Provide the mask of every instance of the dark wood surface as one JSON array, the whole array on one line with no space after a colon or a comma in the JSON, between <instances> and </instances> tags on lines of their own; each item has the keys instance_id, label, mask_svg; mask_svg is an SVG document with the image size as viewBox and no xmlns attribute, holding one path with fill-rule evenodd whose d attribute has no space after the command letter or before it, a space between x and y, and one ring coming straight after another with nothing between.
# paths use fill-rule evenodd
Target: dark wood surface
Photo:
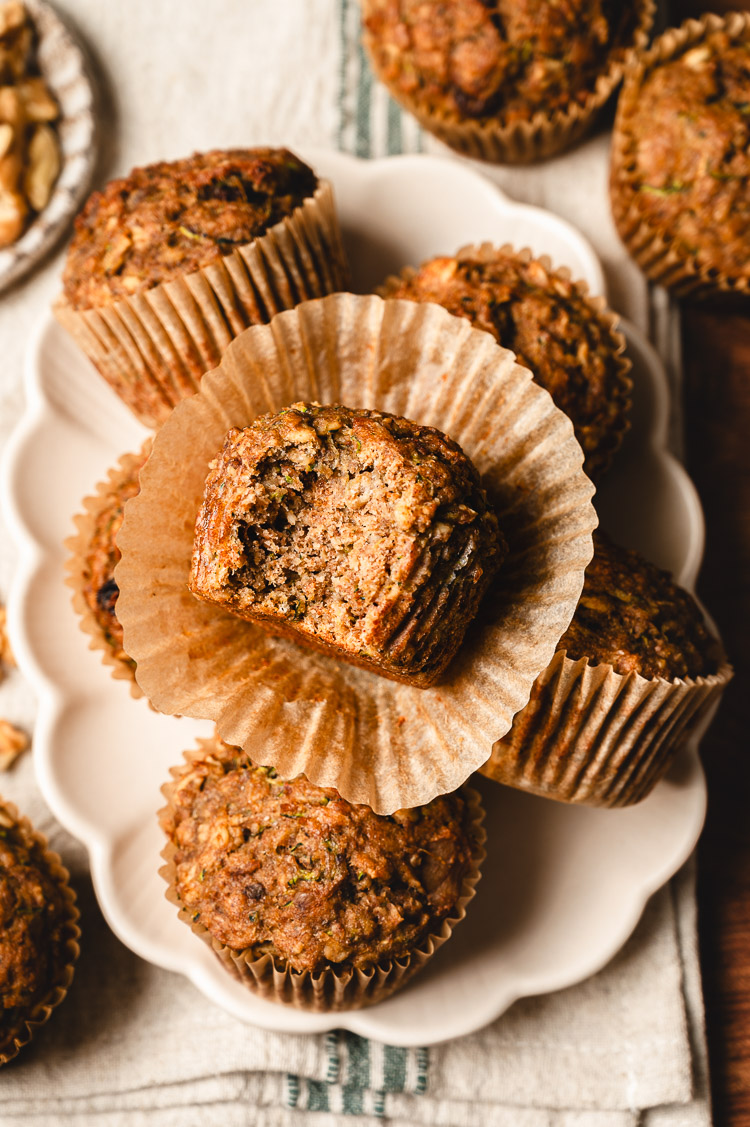
<instances>
[{"instance_id":1,"label":"dark wood surface","mask_svg":"<svg viewBox=\"0 0 750 1127\"><path fill-rule=\"evenodd\" d=\"M709 790L707 823L698 847L698 893L699 931L715 1127L750 1127L750 315L725 314L692 306L683 309L684 401L688 468L699 489L706 516L707 548L698 591L719 625L736 674L701 749ZM750 8L750 0L670 0L670 22L677 23L687 16L700 16L706 9L718 12Z\"/></svg>"},{"instance_id":2,"label":"dark wood surface","mask_svg":"<svg viewBox=\"0 0 750 1127\"><path fill-rule=\"evenodd\" d=\"M706 516L707 546L698 592L718 623L736 673L713 725L703 742L702 755L708 779L709 799L707 823L699 845L699 929L714 1110L716 1127L750 1127L750 316L729 315L690 307L684 309L683 322L687 464L701 495Z\"/></svg>"}]
</instances>

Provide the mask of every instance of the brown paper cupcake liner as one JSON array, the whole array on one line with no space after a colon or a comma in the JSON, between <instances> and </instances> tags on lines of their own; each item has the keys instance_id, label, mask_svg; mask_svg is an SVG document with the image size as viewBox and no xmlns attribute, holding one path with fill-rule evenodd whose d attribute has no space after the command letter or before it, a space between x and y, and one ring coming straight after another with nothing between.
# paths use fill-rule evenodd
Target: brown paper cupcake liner
<instances>
[{"instance_id":1,"label":"brown paper cupcake liner","mask_svg":"<svg viewBox=\"0 0 750 1127\"><path fill-rule=\"evenodd\" d=\"M489 757L493 743L506 733L572 617L592 553L593 487L581 468L582 454L569 421L505 348L436 305L341 294L303 305L243 334L229 347L219 369L205 377L198 395L182 403L155 438L153 452L141 477L141 494L128 502L118 543L123 555L116 572L126 651L136 659L138 682L158 711L212 719L225 742L240 747L263 745L266 758L284 778L302 775L382 814L424 803L456 788ZM295 644L194 598L188 590L194 527L208 467L231 426L246 426L258 415L301 400L384 410L443 430L458 442L482 475L511 550L444 678L426 690L395 682Z\"/></svg>"},{"instance_id":2,"label":"brown paper cupcake liner","mask_svg":"<svg viewBox=\"0 0 750 1127\"><path fill-rule=\"evenodd\" d=\"M18 810L12 803L0 798L0 827L16 829L26 847L33 850L49 874L61 889L65 900L64 949L65 961L57 970L46 994L36 1002L29 1011L4 1027L0 1039L0 1065L5 1064L14 1058L22 1048L31 1041L37 1029L46 1023L52 1012L64 999L72 982L75 963L80 952L79 944L80 930L78 923L80 914L77 907L75 894L69 884L69 873L62 863L59 855L48 848L46 838L34 828L26 817L20 815Z\"/></svg>"},{"instance_id":3,"label":"brown paper cupcake liner","mask_svg":"<svg viewBox=\"0 0 750 1127\"><path fill-rule=\"evenodd\" d=\"M635 175L635 161L633 141L629 133L629 123L636 105L645 75L655 66L672 60L701 42L711 33L724 30L732 40L748 40L750 36L750 12L732 12L723 17L709 12L699 20L689 19L678 28L670 28L655 40L649 51L630 60L619 100L612 142L610 189L612 212L619 235L629 252L649 279L664 286L677 296L700 300L720 299L724 303L746 307L750 292L750 279L730 277L715 268L707 268L696 256L686 257L676 251L669 236L645 218L638 206L639 193ZM744 261L747 256L746 244L737 247L738 261Z\"/></svg>"},{"instance_id":4,"label":"brown paper cupcake liner","mask_svg":"<svg viewBox=\"0 0 750 1127\"><path fill-rule=\"evenodd\" d=\"M636 673L618 674L608 663L590 664L586 658L573 661L560 650L535 684L528 705L515 717L511 731L494 745L491 757L480 772L498 782L564 802L609 807L632 805L645 798L664 774L687 738L716 702L733 675L731 667L723 659L716 674L690 679L645 678Z\"/></svg>"},{"instance_id":5,"label":"brown paper cupcake liner","mask_svg":"<svg viewBox=\"0 0 750 1127\"><path fill-rule=\"evenodd\" d=\"M366 969L353 968L336 969L332 966L319 972L298 972L266 952L257 957L252 950L236 951L219 942L200 922L189 919L175 887L174 845L169 841L161 853L165 863L159 871L168 886L165 892L166 899L176 906L180 917L212 950L225 968L255 994L267 1000L314 1012L331 1012L363 1008L384 1000L401 988L423 967L449 938L456 926L465 918L467 906L474 896L485 856L486 832L483 825L484 813L479 792L465 785L461 790L467 800L469 823L474 841L471 866L463 880L460 894L453 912L407 956L386 960ZM210 753L215 744L213 740L199 740L199 750L183 753L188 764ZM167 783L161 791L170 803L175 783ZM170 769L176 781L185 770L184 766Z\"/></svg>"},{"instance_id":6,"label":"brown paper cupcake liner","mask_svg":"<svg viewBox=\"0 0 750 1127\"><path fill-rule=\"evenodd\" d=\"M632 406L632 380L629 374L633 365L625 353L626 341L622 333L618 331L619 317L609 309L603 296L590 296L586 281L573 281L571 271L566 267L554 267L548 255L542 255L535 259L546 272L567 282L572 282L578 295L585 301L592 312L592 316L607 328L616 365L611 396L622 407L618 424L608 437L608 441L597 450L599 462L596 479L609 467L630 426L629 416ZM490 242L463 246L452 256L459 260L470 257L473 261L492 262L499 256L511 255L524 264L532 261L536 258L530 248L515 249L510 243L498 247ZM392 296L404 282L410 281L418 271L413 267L406 267L397 275L390 275L375 292L386 299Z\"/></svg>"},{"instance_id":7,"label":"brown paper cupcake liner","mask_svg":"<svg viewBox=\"0 0 750 1127\"><path fill-rule=\"evenodd\" d=\"M637 22L631 46L609 60L605 70L598 76L594 88L581 102L573 101L564 109L549 112L537 111L528 119L504 124L500 118L485 118L457 120L437 109L424 106L418 97L410 96L389 83L372 37L364 29L363 41L372 68L377 78L387 87L391 97L418 120L421 126L451 148L468 157L493 163L527 164L556 155L572 147L593 127L600 113L621 80L626 65L635 52L646 46L656 13L656 0L636 0ZM367 13L367 0L363 0L363 13Z\"/></svg>"},{"instance_id":8,"label":"brown paper cupcake liner","mask_svg":"<svg viewBox=\"0 0 750 1127\"><path fill-rule=\"evenodd\" d=\"M102 627L85 599L84 590L90 578L86 557L89 551L98 515L108 503L111 497L143 462L151 446L151 439L148 439L138 454L124 454L109 472L106 479L97 485L95 494L84 498L82 503L84 511L73 518L77 533L65 540L64 545L69 554L65 565L66 573L65 583L72 589L72 603L79 620L79 626L89 639L89 648L99 653L103 664L108 668L113 679L128 682L131 695L136 700L144 695L135 678L135 661L125 659L117 654L113 643Z\"/></svg>"},{"instance_id":9,"label":"brown paper cupcake liner","mask_svg":"<svg viewBox=\"0 0 750 1127\"><path fill-rule=\"evenodd\" d=\"M313 196L257 239L204 268L99 308L76 312L62 296L54 305L55 315L121 399L147 427L158 428L179 401L195 392L204 373L218 365L229 342L250 325L268 322L278 312L310 299L348 288L349 272L330 183L321 180Z\"/></svg>"}]
</instances>

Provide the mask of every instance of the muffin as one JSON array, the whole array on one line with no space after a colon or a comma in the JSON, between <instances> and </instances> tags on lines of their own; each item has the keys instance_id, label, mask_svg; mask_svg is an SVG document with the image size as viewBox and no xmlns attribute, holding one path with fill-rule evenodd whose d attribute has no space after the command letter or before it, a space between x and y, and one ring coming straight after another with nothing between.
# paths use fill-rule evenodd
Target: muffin
<instances>
[{"instance_id":1,"label":"muffin","mask_svg":"<svg viewBox=\"0 0 750 1127\"><path fill-rule=\"evenodd\" d=\"M32 1037L35 1028L44 1023L66 994L73 976L73 965L79 953L77 940L80 934L74 894L68 885L68 874L57 855L47 849L45 840L14 807L0 799L0 996L3 1006L0 1021L0 1065L10 1061Z\"/></svg>"},{"instance_id":2,"label":"muffin","mask_svg":"<svg viewBox=\"0 0 750 1127\"><path fill-rule=\"evenodd\" d=\"M509 348L572 421L585 456L584 469L594 481L607 469L627 427L632 384L628 376L630 363L624 355L625 339L615 329L616 319L601 299L590 299L585 283L571 281L568 270L552 270L548 258L534 259L528 249L517 253L508 245L498 248L485 244L461 249L455 257L440 256L424 262L417 270L405 269L400 276L389 278L380 291L384 297L436 302L455 315L467 318L474 326L489 332L502 346Z\"/></svg>"},{"instance_id":3,"label":"muffin","mask_svg":"<svg viewBox=\"0 0 750 1127\"><path fill-rule=\"evenodd\" d=\"M495 161L524 162L552 155L573 144L588 129L620 79L625 60L634 46L644 46L654 15L653 0L619 3L615 0L569 0L564 5L551 0L457 0L449 5L430 0L362 0L364 40L374 71L395 98L441 140L469 156Z\"/></svg>"},{"instance_id":4,"label":"muffin","mask_svg":"<svg viewBox=\"0 0 750 1127\"><path fill-rule=\"evenodd\" d=\"M129 680L133 697L142 696L135 680L135 663L124 650L123 630L115 612L119 589L113 572L121 556L116 541L123 519L125 502L139 493L139 474L149 455L152 443L149 439L138 454L125 455L98 487L95 495L84 500L84 512L75 518L77 533L65 542L70 554L67 564L68 583L73 589L73 604L80 618L81 629L90 636L90 648L99 650L115 678Z\"/></svg>"},{"instance_id":5,"label":"muffin","mask_svg":"<svg viewBox=\"0 0 750 1127\"><path fill-rule=\"evenodd\" d=\"M180 399L194 392L203 373L216 365L229 342L248 325L267 322L275 313L300 301L345 288L348 276L330 185L286 149L257 148L216 151L143 167L93 193L78 216L63 275L63 293L54 311L114 390L146 426L157 427Z\"/></svg>"},{"instance_id":6,"label":"muffin","mask_svg":"<svg viewBox=\"0 0 750 1127\"><path fill-rule=\"evenodd\" d=\"M257 418L248 428L231 428L206 480L204 500L197 518L190 587L193 594L248 621L394 679L425 687L437 679L453 657L506 550L475 468L457 444L436 429L376 411L297 403L278 412Z\"/></svg>"},{"instance_id":7,"label":"muffin","mask_svg":"<svg viewBox=\"0 0 750 1127\"><path fill-rule=\"evenodd\" d=\"M379 815L424 804L459 787L489 757L494 742L507 732L573 615L593 549L591 531L597 521L590 501L593 486L582 470L583 455L570 422L509 351L499 347L491 336L434 304L384 300L373 295L334 294L278 315L271 325L251 327L231 344L220 366L206 376L198 394L182 402L156 435L139 496L129 500L118 542L123 556L115 571L120 593L116 611L124 628L125 650L138 662L137 681L158 712L212 720L225 742L253 751L262 744L264 761L288 779L302 774L316 785L335 787L349 802L366 803ZM355 405L384 417L410 418L448 434L473 462L495 510L509 550L453 660L438 684L425 688L390 679L269 632L193 595L189 588L197 516L204 501L207 478L230 429L250 428L258 417L314 402ZM421 487L417 463L401 515L407 517ZM290 486L281 473L278 502L299 503L280 494ZM334 430L324 449L338 449ZM436 623L436 638L446 635L444 622ZM468 523L455 530L461 536L474 526ZM229 533L233 514L224 506Z\"/></svg>"},{"instance_id":8,"label":"muffin","mask_svg":"<svg viewBox=\"0 0 750 1127\"><path fill-rule=\"evenodd\" d=\"M630 66L619 103L612 148L611 191L613 214L622 240L648 277L685 296L741 295L745 299L750 291L750 121L747 111L750 87L750 13L733 13L721 19L713 14L665 32L647 54Z\"/></svg>"},{"instance_id":9,"label":"muffin","mask_svg":"<svg viewBox=\"0 0 750 1127\"><path fill-rule=\"evenodd\" d=\"M510 733L496 744L482 772L495 780L563 801L608 806L628 805L643 800L667 769L680 747L732 676L717 639L708 631L701 611L690 594L673 582L669 574L644 560L638 553L618 547L601 532L594 533L595 555L585 574L584 589L572 622L560 640L554 660L534 685L529 703L515 718Z\"/></svg>"},{"instance_id":10,"label":"muffin","mask_svg":"<svg viewBox=\"0 0 750 1127\"><path fill-rule=\"evenodd\" d=\"M244 752L216 739L190 755L164 790L169 805L159 816L168 840L162 873L169 885L168 898L178 905L181 917L210 944L228 968L255 992L305 1008L334 1009L357 1007L381 1000L403 984L447 938L475 890L484 839L478 795L465 790L438 798L426 806L380 818L367 806L348 804L335 789L317 787L301 777L286 782L271 768L255 765Z\"/></svg>"}]
</instances>

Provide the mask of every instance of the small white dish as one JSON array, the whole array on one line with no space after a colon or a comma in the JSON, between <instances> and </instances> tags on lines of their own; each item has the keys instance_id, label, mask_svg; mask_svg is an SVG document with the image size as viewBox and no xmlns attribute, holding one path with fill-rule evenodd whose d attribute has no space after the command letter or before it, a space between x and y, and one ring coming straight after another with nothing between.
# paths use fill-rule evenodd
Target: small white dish
<instances>
[{"instance_id":1,"label":"small white dish","mask_svg":"<svg viewBox=\"0 0 750 1127\"><path fill-rule=\"evenodd\" d=\"M52 6L41 0L23 0L38 33L37 57L42 74L60 106L61 116L56 125L61 148L61 170L47 205L15 243L0 250L0 292L18 280L29 271L50 251L78 210L89 188L97 155L97 136L94 89L86 55L73 34Z\"/></svg>"},{"instance_id":2,"label":"small white dish","mask_svg":"<svg viewBox=\"0 0 750 1127\"><path fill-rule=\"evenodd\" d=\"M400 994L370 1009L332 1015L303 1013L258 999L233 980L167 904L158 871L162 837L155 818L169 767L211 727L201 722L158 715L130 697L126 683L113 681L80 632L63 579L63 539L72 531L72 516L121 454L138 448L146 433L49 315L30 344L26 372L27 409L7 451L2 478L3 502L21 556L7 612L15 655L40 698L33 753L40 787L54 814L89 850L94 885L106 919L120 939L143 958L186 976L211 999L242 1020L276 1031L315 1032L341 1027L391 1044L419 1046L466 1034L493 1020L518 997L564 987L596 971L615 953L633 929L649 896L674 873L691 852L703 823L706 793L695 740L644 803L615 811L568 807L478 780L487 810L488 858L467 918L421 976ZM596 291L602 288L601 271L589 247L569 226L542 212L538 231L524 230L512 204L479 175L459 165L431 158L408 157L361 163L334 153L314 156L315 167L335 183L346 236L357 249L360 288L371 285L396 268L475 240L515 241L565 262ZM615 536L643 551L689 586L695 577L704 539L701 509L689 478L666 449L667 383L661 364L638 332L626 327L635 380L634 424L602 499L605 523ZM410 203L428 189L432 202L428 221ZM536 209L518 209L532 226Z\"/></svg>"}]
</instances>

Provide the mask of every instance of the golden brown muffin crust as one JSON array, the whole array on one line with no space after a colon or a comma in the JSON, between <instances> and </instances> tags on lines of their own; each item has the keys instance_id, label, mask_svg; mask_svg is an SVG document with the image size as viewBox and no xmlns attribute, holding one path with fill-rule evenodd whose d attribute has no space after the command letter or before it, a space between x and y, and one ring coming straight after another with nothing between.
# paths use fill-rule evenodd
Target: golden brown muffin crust
<instances>
[{"instance_id":1,"label":"golden brown muffin crust","mask_svg":"<svg viewBox=\"0 0 750 1127\"><path fill-rule=\"evenodd\" d=\"M387 82L428 109L454 119L495 116L508 123L530 119L536 111L564 110L573 100L582 102L594 89L597 77L631 42L636 26L635 5L611 0L452 0L364 0L364 23L369 43Z\"/></svg>"},{"instance_id":2,"label":"golden brown muffin crust","mask_svg":"<svg viewBox=\"0 0 750 1127\"><path fill-rule=\"evenodd\" d=\"M49 873L42 859L35 849L29 847L16 827L1 825L0 830L0 995L3 1007L0 1028L0 1050L4 1048L7 1038L17 1031L19 1021L47 994L68 958L65 950L69 911L62 889Z\"/></svg>"},{"instance_id":3,"label":"golden brown muffin crust","mask_svg":"<svg viewBox=\"0 0 750 1127\"><path fill-rule=\"evenodd\" d=\"M622 374L618 351L621 346L608 320L596 311L575 283L546 267L539 261L499 250L491 258L466 252L457 258L439 257L428 261L400 283L386 286L387 297L435 302L491 334L503 346L516 353L520 363L530 369L537 383L550 393L556 405L570 417L585 456L584 470L595 479L606 469L627 425L630 383Z\"/></svg>"},{"instance_id":4,"label":"golden brown muffin crust","mask_svg":"<svg viewBox=\"0 0 750 1127\"><path fill-rule=\"evenodd\" d=\"M571 624L557 646L573 660L587 657L591 664L608 663L620 674L635 672L646 678L659 676L667 679L706 676L717 671L717 640L707 631L701 611L689 593L675 583L669 574L643 559L638 553L618 547L601 531L594 532L595 553L585 573L583 592Z\"/></svg>"},{"instance_id":5,"label":"golden brown muffin crust","mask_svg":"<svg viewBox=\"0 0 750 1127\"><path fill-rule=\"evenodd\" d=\"M213 151L170 162L161 162L133 170L128 177L110 182L103 190L92 193L77 220L63 276L65 298L75 310L95 308L204 267L261 235L314 194L318 181L311 169L286 149L257 148Z\"/></svg>"},{"instance_id":6,"label":"golden brown muffin crust","mask_svg":"<svg viewBox=\"0 0 750 1127\"><path fill-rule=\"evenodd\" d=\"M365 662L388 675L433 680L452 657L503 554L504 545L475 468L457 444L438 431L382 412L296 403L278 413L259 417L249 428L231 430L207 478L203 505L198 515L190 587L194 594L274 632L288 633L304 643L325 647L345 659Z\"/></svg>"},{"instance_id":7,"label":"golden brown muffin crust","mask_svg":"<svg viewBox=\"0 0 750 1127\"><path fill-rule=\"evenodd\" d=\"M626 128L632 140L634 167L629 173L639 210L649 224L665 234L677 252L688 258L695 256L703 267L733 277L750 278L750 191L750 42L733 42L725 32L715 32L676 59L654 67L644 78Z\"/></svg>"},{"instance_id":8,"label":"golden brown muffin crust","mask_svg":"<svg viewBox=\"0 0 750 1127\"><path fill-rule=\"evenodd\" d=\"M329 965L363 968L413 951L455 909L476 848L469 826L468 804L460 792L436 799L426 806L385 817L375 815L369 807L345 802L334 789L317 787L301 777L289 782L279 778L273 768L256 767L241 750L219 744L216 754L194 761L177 782L170 805L162 815L163 828L175 846L176 890L190 919L201 923L218 940L236 951L251 949L254 958L267 952L299 971L315 971Z\"/></svg>"}]
</instances>

